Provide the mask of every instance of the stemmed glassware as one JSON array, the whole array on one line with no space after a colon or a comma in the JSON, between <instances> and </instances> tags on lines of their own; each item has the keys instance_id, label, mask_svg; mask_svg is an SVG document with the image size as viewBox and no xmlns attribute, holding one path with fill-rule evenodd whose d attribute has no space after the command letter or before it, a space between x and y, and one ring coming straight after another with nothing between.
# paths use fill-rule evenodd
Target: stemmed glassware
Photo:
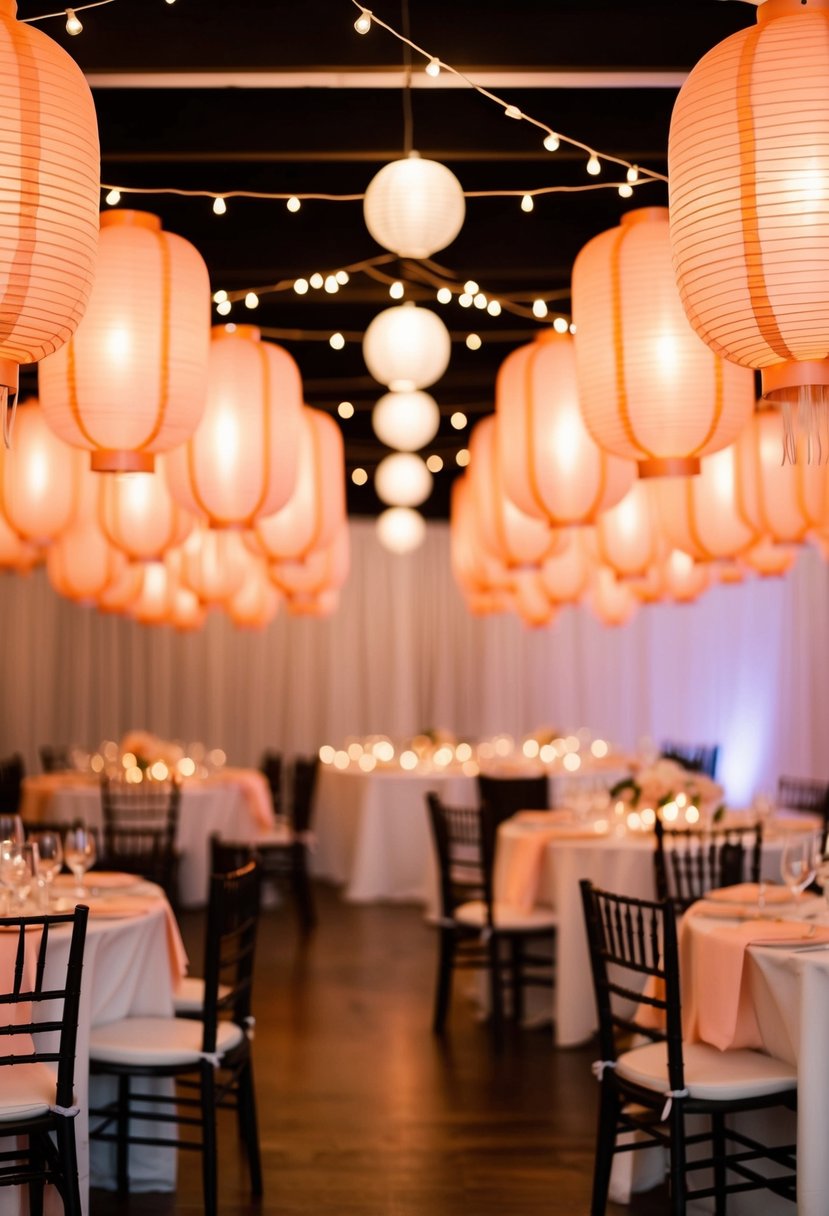
<instances>
[{"instance_id":1,"label":"stemmed glassware","mask_svg":"<svg viewBox=\"0 0 829 1216\"><path fill-rule=\"evenodd\" d=\"M50 901L50 887L55 878L62 868L64 860L63 848L60 835L53 831L42 831L35 834L32 838L32 842L38 849L38 866L37 875L38 887L42 892L42 899L44 907L48 908Z\"/></svg>"},{"instance_id":2,"label":"stemmed glassware","mask_svg":"<svg viewBox=\"0 0 829 1216\"><path fill-rule=\"evenodd\" d=\"M66 830L64 842L64 856L66 864L75 876L76 884L74 891L75 897L82 897L88 894L83 885L83 877L95 862L96 858L96 845L94 836L90 830L84 827L72 827Z\"/></svg>"},{"instance_id":3,"label":"stemmed glassware","mask_svg":"<svg viewBox=\"0 0 829 1216\"><path fill-rule=\"evenodd\" d=\"M25 839L25 832L21 816L18 814L5 814L0 814L0 840L9 840L23 845Z\"/></svg>"},{"instance_id":4,"label":"stemmed glassware","mask_svg":"<svg viewBox=\"0 0 829 1216\"><path fill-rule=\"evenodd\" d=\"M819 855L819 843L817 833L794 833L786 837L781 858L781 877L795 898L804 891L807 886L814 881L817 872Z\"/></svg>"},{"instance_id":5,"label":"stemmed glassware","mask_svg":"<svg viewBox=\"0 0 829 1216\"><path fill-rule=\"evenodd\" d=\"M31 889L32 884L37 872L37 846L31 843L22 843L12 840L2 840L0 844L0 879L14 896L18 911L22 909L23 904Z\"/></svg>"}]
</instances>

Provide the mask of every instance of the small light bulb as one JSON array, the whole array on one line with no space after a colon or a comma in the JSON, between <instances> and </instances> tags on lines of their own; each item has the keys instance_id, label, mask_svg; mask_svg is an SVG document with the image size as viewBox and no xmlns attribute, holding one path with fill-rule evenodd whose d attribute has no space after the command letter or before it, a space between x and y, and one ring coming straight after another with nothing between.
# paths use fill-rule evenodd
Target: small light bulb
<instances>
[{"instance_id":1,"label":"small light bulb","mask_svg":"<svg viewBox=\"0 0 829 1216\"><path fill-rule=\"evenodd\" d=\"M248 291L245 296L245 305L248 309L252 310L258 307L259 303L259 297L254 291Z\"/></svg>"},{"instance_id":2,"label":"small light bulb","mask_svg":"<svg viewBox=\"0 0 829 1216\"><path fill-rule=\"evenodd\" d=\"M453 428L457 430L462 430L467 426L468 420L467 415L461 411L455 411L451 416L450 423Z\"/></svg>"},{"instance_id":3,"label":"small light bulb","mask_svg":"<svg viewBox=\"0 0 829 1216\"><path fill-rule=\"evenodd\" d=\"M74 36L80 34L83 30L83 25L72 8L66 9L66 29L67 33Z\"/></svg>"},{"instance_id":4,"label":"small light bulb","mask_svg":"<svg viewBox=\"0 0 829 1216\"><path fill-rule=\"evenodd\" d=\"M228 294L226 290L221 289L216 291L213 295L213 299L214 303L218 304L222 303L228 299Z\"/></svg>"},{"instance_id":5,"label":"small light bulb","mask_svg":"<svg viewBox=\"0 0 829 1216\"><path fill-rule=\"evenodd\" d=\"M220 196L215 198L213 204L213 213L219 216L226 214L227 208L225 199Z\"/></svg>"},{"instance_id":6,"label":"small light bulb","mask_svg":"<svg viewBox=\"0 0 829 1216\"><path fill-rule=\"evenodd\" d=\"M399 299L403 298L405 291L404 284L399 281L394 281L389 288L389 294L392 299Z\"/></svg>"},{"instance_id":7,"label":"small light bulb","mask_svg":"<svg viewBox=\"0 0 829 1216\"><path fill-rule=\"evenodd\" d=\"M339 284L334 274L328 274L324 280L324 289L327 294L336 294L339 290Z\"/></svg>"},{"instance_id":8,"label":"small light bulb","mask_svg":"<svg viewBox=\"0 0 829 1216\"><path fill-rule=\"evenodd\" d=\"M571 335L575 335L577 331L576 324L571 322L569 326L569 331Z\"/></svg>"},{"instance_id":9,"label":"small light bulb","mask_svg":"<svg viewBox=\"0 0 829 1216\"><path fill-rule=\"evenodd\" d=\"M465 467L469 465L470 461L470 454L468 449L464 448L458 451L455 458L456 464L460 467Z\"/></svg>"},{"instance_id":10,"label":"small light bulb","mask_svg":"<svg viewBox=\"0 0 829 1216\"><path fill-rule=\"evenodd\" d=\"M443 469L444 462L440 456L436 454L431 454L426 461L426 465L430 472L437 473Z\"/></svg>"},{"instance_id":11,"label":"small light bulb","mask_svg":"<svg viewBox=\"0 0 829 1216\"><path fill-rule=\"evenodd\" d=\"M370 31L371 27L371 13L367 10L362 10L359 16L354 23L354 28L359 34L364 35Z\"/></svg>"},{"instance_id":12,"label":"small light bulb","mask_svg":"<svg viewBox=\"0 0 829 1216\"><path fill-rule=\"evenodd\" d=\"M496 317L500 315L502 310L500 302L498 300L492 299L487 303L487 313L491 316Z\"/></svg>"},{"instance_id":13,"label":"small light bulb","mask_svg":"<svg viewBox=\"0 0 829 1216\"><path fill-rule=\"evenodd\" d=\"M618 191L619 196L623 198L630 198L633 194L633 187L627 183L619 184Z\"/></svg>"},{"instance_id":14,"label":"small light bulb","mask_svg":"<svg viewBox=\"0 0 829 1216\"><path fill-rule=\"evenodd\" d=\"M345 340L342 334L338 332L334 332L329 339L329 344L333 350L342 350L345 344Z\"/></svg>"},{"instance_id":15,"label":"small light bulb","mask_svg":"<svg viewBox=\"0 0 829 1216\"><path fill-rule=\"evenodd\" d=\"M338 404L337 411L339 416L344 419L349 419L354 416L355 410L353 404L348 401L343 401Z\"/></svg>"},{"instance_id":16,"label":"small light bulb","mask_svg":"<svg viewBox=\"0 0 829 1216\"><path fill-rule=\"evenodd\" d=\"M344 270L338 270L335 275L337 281L340 286L346 286L350 280L348 273Z\"/></svg>"},{"instance_id":17,"label":"small light bulb","mask_svg":"<svg viewBox=\"0 0 829 1216\"><path fill-rule=\"evenodd\" d=\"M479 290L479 286L477 282L473 280L467 280L464 285L464 292L473 297Z\"/></svg>"},{"instance_id":18,"label":"small light bulb","mask_svg":"<svg viewBox=\"0 0 829 1216\"><path fill-rule=\"evenodd\" d=\"M593 152L589 157L586 168L589 175L596 176L601 173L601 165L597 156Z\"/></svg>"},{"instance_id":19,"label":"small light bulb","mask_svg":"<svg viewBox=\"0 0 829 1216\"><path fill-rule=\"evenodd\" d=\"M110 206L116 206L121 200L121 192L113 187L105 196L105 202Z\"/></svg>"},{"instance_id":20,"label":"small light bulb","mask_svg":"<svg viewBox=\"0 0 829 1216\"><path fill-rule=\"evenodd\" d=\"M512 119L519 120L523 117L522 113L519 108L514 105L507 105L504 111L505 116Z\"/></svg>"},{"instance_id":21,"label":"small light bulb","mask_svg":"<svg viewBox=\"0 0 829 1216\"><path fill-rule=\"evenodd\" d=\"M634 165L629 168L626 175L628 184L629 183L633 184L639 181L639 167Z\"/></svg>"},{"instance_id":22,"label":"small light bulb","mask_svg":"<svg viewBox=\"0 0 829 1216\"><path fill-rule=\"evenodd\" d=\"M452 291L447 287L441 287L437 292L437 299L439 303L444 304L450 303L452 298Z\"/></svg>"},{"instance_id":23,"label":"small light bulb","mask_svg":"<svg viewBox=\"0 0 829 1216\"><path fill-rule=\"evenodd\" d=\"M534 208L534 201L532 196L528 194L523 194L521 201L521 209L525 212L531 212Z\"/></svg>"},{"instance_id":24,"label":"small light bulb","mask_svg":"<svg viewBox=\"0 0 829 1216\"><path fill-rule=\"evenodd\" d=\"M467 334L466 339L467 350L480 350L482 345L480 334Z\"/></svg>"},{"instance_id":25,"label":"small light bulb","mask_svg":"<svg viewBox=\"0 0 829 1216\"><path fill-rule=\"evenodd\" d=\"M296 294L303 295L307 293L309 289L309 282L304 278L300 278L295 280L293 288Z\"/></svg>"},{"instance_id":26,"label":"small light bulb","mask_svg":"<svg viewBox=\"0 0 829 1216\"><path fill-rule=\"evenodd\" d=\"M440 73L441 67L440 62L437 58L432 57L426 66L425 70L426 74L433 78L437 77Z\"/></svg>"},{"instance_id":27,"label":"small light bulb","mask_svg":"<svg viewBox=\"0 0 829 1216\"><path fill-rule=\"evenodd\" d=\"M469 308L473 302L473 296L467 292L462 292L458 298L458 302L462 308Z\"/></svg>"},{"instance_id":28,"label":"small light bulb","mask_svg":"<svg viewBox=\"0 0 829 1216\"><path fill-rule=\"evenodd\" d=\"M225 316L230 313L232 306L230 300L226 299L217 305L217 311L221 316Z\"/></svg>"},{"instance_id":29,"label":"small light bulb","mask_svg":"<svg viewBox=\"0 0 829 1216\"><path fill-rule=\"evenodd\" d=\"M362 486L366 484L368 480L368 475L365 469L358 467L352 470L351 479L354 484L358 486Z\"/></svg>"},{"instance_id":30,"label":"small light bulb","mask_svg":"<svg viewBox=\"0 0 829 1216\"><path fill-rule=\"evenodd\" d=\"M539 319L546 317L548 313L548 308L546 302L542 299L538 298L533 301L532 308L533 316Z\"/></svg>"},{"instance_id":31,"label":"small light bulb","mask_svg":"<svg viewBox=\"0 0 829 1216\"><path fill-rule=\"evenodd\" d=\"M295 196L291 196L286 202L286 206L289 212L294 213L298 212L301 207L301 200Z\"/></svg>"},{"instance_id":32,"label":"small light bulb","mask_svg":"<svg viewBox=\"0 0 829 1216\"><path fill-rule=\"evenodd\" d=\"M562 316L558 316L554 319L553 326L554 330L559 333L566 333L569 327L567 319Z\"/></svg>"},{"instance_id":33,"label":"small light bulb","mask_svg":"<svg viewBox=\"0 0 829 1216\"><path fill-rule=\"evenodd\" d=\"M479 309L482 310L486 309L487 305L487 298L484 292L479 292L474 296L473 301L474 306Z\"/></svg>"},{"instance_id":34,"label":"small light bulb","mask_svg":"<svg viewBox=\"0 0 829 1216\"><path fill-rule=\"evenodd\" d=\"M543 139L543 146L548 152L556 152L560 146L560 141L557 135L551 132Z\"/></svg>"},{"instance_id":35,"label":"small light bulb","mask_svg":"<svg viewBox=\"0 0 829 1216\"><path fill-rule=\"evenodd\" d=\"M309 282L311 289L320 289L324 283L324 279L321 273L315 272L310 277Z\"/></svg>"}]
</instances>

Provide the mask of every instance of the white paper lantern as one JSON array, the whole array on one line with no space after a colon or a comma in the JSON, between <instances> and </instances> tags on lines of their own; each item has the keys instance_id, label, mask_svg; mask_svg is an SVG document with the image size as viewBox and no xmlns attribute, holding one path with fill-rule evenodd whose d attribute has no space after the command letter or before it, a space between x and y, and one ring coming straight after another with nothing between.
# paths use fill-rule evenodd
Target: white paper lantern
<instances>
[{"instance_id":1,"label":"white paper lantern","mask_svg":"<svg viewBox=\"0 0 829 1216\"><path fill-rule=\"evenodd\" d=\"M429 443L437 433L440 423L440 413L438 405L430 395L422 391L390 392L379 399L372 410L372 427L379 440L389 447L408 452L417 451Z\"/></svg>"},{"instance_id":2,"label":"white paper lantern","mask_svg":"<svg viewBox=\"0 0 829 1216\"><path fill-rule=\"evenodd\" d=\"M400 452L386 457L379 463L375 472L374 488L380 500L392 506L415 507L421 504L431 493L433 482L432 476L422 458L412 453Z\"/></svg>"},{"instance_id":3,"label":"white paper lantern","mask_svg":"<svg viewBox=\"0 0 829 1216\"><path fill-rule=\"evenodd\" d=\"M364 198L364 219L370 234L380 245L402 257L425 258L449 245L460 232L465 216L465 200L460 182L448 168L439 162L421 158L417 152L411 152L408 157L385 165L370 182Z\"/></svg>"},{"instance_id":4,"label":"white paper lantern","mask_svg":"<svg viewBox=\"0 0 829 1216\"><path fill-rule=\"evenodd\" d=\"M376 528L379 541L388 550L398 555L413 551L422 544L426 534L426 526L425 521L420 513L408 507L393 507L386 510L379 515L376 522Z\"/></svg>"},{"instance_id":5,"label":"white paper lantern","mask_svg":"<svg viewBox=\"0 0 829 1216\"><path fill-rule=\"evenodd\" d=\"M418 307L410 302L403 305L386 309L375 317L368 326L363 341L363 355L370 374L380 383L395 391L410 391L427 387L439 379L447 368L451 352L451 340L448 330L439 316L427 309Z\"/></svg>"}]
</instances>

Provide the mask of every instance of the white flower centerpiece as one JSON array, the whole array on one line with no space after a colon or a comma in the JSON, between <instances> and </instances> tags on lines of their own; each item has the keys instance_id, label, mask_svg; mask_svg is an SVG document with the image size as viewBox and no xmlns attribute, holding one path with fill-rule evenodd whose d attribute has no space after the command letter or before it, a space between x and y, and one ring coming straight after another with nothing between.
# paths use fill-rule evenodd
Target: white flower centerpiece
<instances>
[{"instance_id":1,"label":"white flower centerpiece","mask_svg":"<svg viewBox=\"0 0 829 1216\"><path fill-rule=\"evenodd\" d=\"M611 798L615 800L614 813L630 830L648 830L652 828L658 814L666 825L693 828L699 825L708 826L718 821L724 813L724 788L704 774L687 769L674 760L660 759L639 769L632 775L613 786L610 791Z\"/></svg>"}]
</instances>

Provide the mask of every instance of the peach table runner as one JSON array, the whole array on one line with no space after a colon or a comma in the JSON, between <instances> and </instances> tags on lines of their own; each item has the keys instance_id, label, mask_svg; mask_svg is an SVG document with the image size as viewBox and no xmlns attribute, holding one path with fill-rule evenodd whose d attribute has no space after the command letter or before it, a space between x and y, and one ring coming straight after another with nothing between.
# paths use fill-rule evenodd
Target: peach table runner
<instances>
[{"instance_id":1,"label":"peach table runner","mask_svg":"<svg viewBox=\"0 0 829 1216\"><path fill-rule=\"evenodd\" d=\"M752 919L715 923L709 920L711 905L699 905L687 912L680 927L680 967L682 978L683 1036L687 1042L701 1041L722 1049L764 1047L754 1011L746 969L746 947L765 945L800 947L829 943L829 927L799 920Z\"/></svg>"},{"instance_id":2,"label":"peach table runner","mask_svg":"<svg viewBox=\"0 0 829 1216\"><path fill-rule=\"evenodd\" d=\"M602 831L599 826L581 823L570 811L535 812L527 811L517 813L512 822L528 829L510 838L508 851L504 863L497 867L497 888L496 896L499 901L526 913L532 910L536 905L545 851L548 845L556 841L575 840L597 840L606 834L606 824Z\"/></svg>"},{"instance_id":3,"label":"peach table runner","mask_svg":"<svg viewBox=\"0 0 829 1216\"><path fill-rule=\"evenodd\" d=\"M257 770L231 767L218 770L208 778L205 779L206 783L219 782L237 785L240 789L250 812L259 827L266 831L273 828L273 805L269 785L264 775Z\"/></svg>"}]
</instances>

